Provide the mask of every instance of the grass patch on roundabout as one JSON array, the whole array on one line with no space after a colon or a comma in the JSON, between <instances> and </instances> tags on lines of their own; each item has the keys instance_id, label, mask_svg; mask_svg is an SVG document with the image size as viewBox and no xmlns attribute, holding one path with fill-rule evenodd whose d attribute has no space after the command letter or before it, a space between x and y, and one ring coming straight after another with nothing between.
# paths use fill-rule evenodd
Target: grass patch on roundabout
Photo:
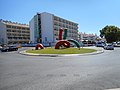
<instances>
[{"instance_id":1,"label":"grass patch on roundabout","mask_svg":"<svg viewBox=\"0 0 120 90\"><path fill-rule=\"evenodd\" d=\"M28 53L39 54L78 54L91 53L96 51L97 50L84 48L77 49L79 48L70 48L60 49L48 48L44 48L46 49L33 50L29 50L25 51Z\"/></svg>"}]
</instances>

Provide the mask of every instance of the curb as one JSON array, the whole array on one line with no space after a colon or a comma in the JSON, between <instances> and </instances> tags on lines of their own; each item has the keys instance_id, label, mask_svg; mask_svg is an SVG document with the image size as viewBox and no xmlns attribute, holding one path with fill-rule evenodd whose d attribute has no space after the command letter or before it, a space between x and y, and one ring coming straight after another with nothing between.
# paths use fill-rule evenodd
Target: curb
<instances>
[{"instance_id":1,"label":"curb","mask_svg":"<svg viewBox=\"0 0 120 90\"><path fill-rule=\"evenodd\" d=\"M104 50L100 49L102 50L97 50L97 51L92 53L78 54L38 54L26 53L26 50L18 52L20 54L30 56L44 56L51 57L55 57L68 56L80 56L93 55L100 54L104 52Z\"/></svg>"}]
</instances>

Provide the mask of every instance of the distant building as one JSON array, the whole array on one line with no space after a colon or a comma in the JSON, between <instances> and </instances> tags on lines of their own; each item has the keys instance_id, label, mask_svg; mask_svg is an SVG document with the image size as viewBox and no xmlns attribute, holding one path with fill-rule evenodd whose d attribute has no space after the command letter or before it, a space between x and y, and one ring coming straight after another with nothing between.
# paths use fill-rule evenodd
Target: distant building
<instances>
[{"instance_id":1,"label":"distant building","mask_svg":"<svg viewBox=\"0 0 120 90\"><path fill-rule=\"evenodd\" d=\"M9 44L24 43L29 43L30 39L30 33L29 26L25 24L21 24L16 22L7 21L0 19L0 44Z\"/></svg>"},{"instance_id":2,"label":"distant building","mask_svg":"<svg viewBox=\"0 0 120 90\"><path fill-rule=\"evenodd\" d=\"M58 39L59 33L59 29L61 28L65 29L63 28L67 28L68 30L67 40L68 39L76 39L77 41L78 35L78 24L76 23L62 18L54 15L55 14L46 13L48 12L45 12L41 13L37 13L32 19L29 23L30 27L30 39L32 43L38 43L36 42L43 43L47 43L52 42L50 43L54 42L53 43L57 41Z\"/></svg>"},{"instance_id":3,"label":"distant building","mask_svg":"<svg viewBox=\"0 0 120 90\"><path fill-rule=\"evenodd\" d=\"M96 34L88 34L80 32L79 31L78 36L79 41L88 41L95 42L98 37Z\"/></svg>"}]
</instances>

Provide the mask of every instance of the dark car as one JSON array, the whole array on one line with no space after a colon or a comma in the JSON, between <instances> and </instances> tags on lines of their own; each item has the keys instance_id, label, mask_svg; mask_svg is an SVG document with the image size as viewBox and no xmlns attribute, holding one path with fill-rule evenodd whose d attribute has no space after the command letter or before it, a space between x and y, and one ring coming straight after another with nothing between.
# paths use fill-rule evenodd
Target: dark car
<instances>
[{"instance_id":1,"label":"dark car","mask_svg":"<svg viewBox=\"0 0 120 90\"><path fill-rule=\"evenodd\" d=\"M8 51L17 51L19 49L15 46L7 46L9 47Z\"/></svg>"},{"instance_id":2,"label":"dark car","mask_svg":"<svg viewBox=\"0 0 120 90\"><path fill-rule=\"evenodd\" d=\"M17 51L19 49L15 46L4 46L1 50L2 52L13 51Z\"/></svg>"},{"instance_id":3,"label":"dark car","mask_svg":"<svg viewBox=\"0 0 120 90\"><path fill-rule=\"evenodd\" d=\"M2 46L0 46L0 51L2 48Z\"/></svg>"}]
</instances>

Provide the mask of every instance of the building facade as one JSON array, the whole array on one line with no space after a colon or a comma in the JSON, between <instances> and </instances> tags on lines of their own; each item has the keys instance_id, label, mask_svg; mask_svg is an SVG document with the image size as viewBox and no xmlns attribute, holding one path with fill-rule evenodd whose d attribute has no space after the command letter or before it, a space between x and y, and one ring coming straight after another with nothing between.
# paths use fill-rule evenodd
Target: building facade
<instances>
[{"instance_id":1,"label":"building facade","mask_svg":"<svg viewBox=\"0 0 120 90\"><path fill-rule=\"evenodd\" d=\"M29 23L30 27L30 39L32 43L46 43L50 42L53 43L57 41L58 39L59 33L59 29L61 28L65 29L63 28L67 28L68 32L67 39L73 39L77 40L78 38L78 24L76 23L62 18L54 15L55 14L46 13L48 12L44 12L42 13L38 13L33 17Z\"/></svg>"},{"instance_id":2,"label":"building facade","mask_svg":"<svg viewBox=\"0 0 120 90\"><path fill-rule=\"evenodd\" d=\"M30 31L29 26L25 24L21 24L16 22L7 21L0 19L0 44L18 44L25 43L29 43L30 39Z\"/></svg>"},{"instance_id":3,"label":"building facade","mask_svg":"<svg viewBox=\"0 0 120 90\"><path fill-rule=\"evenodd\" d=\"M95 42L98 37L97 34L90 34L79 32L78 35L79 41L90 41Z\"/></svg>"}]
</instances>

